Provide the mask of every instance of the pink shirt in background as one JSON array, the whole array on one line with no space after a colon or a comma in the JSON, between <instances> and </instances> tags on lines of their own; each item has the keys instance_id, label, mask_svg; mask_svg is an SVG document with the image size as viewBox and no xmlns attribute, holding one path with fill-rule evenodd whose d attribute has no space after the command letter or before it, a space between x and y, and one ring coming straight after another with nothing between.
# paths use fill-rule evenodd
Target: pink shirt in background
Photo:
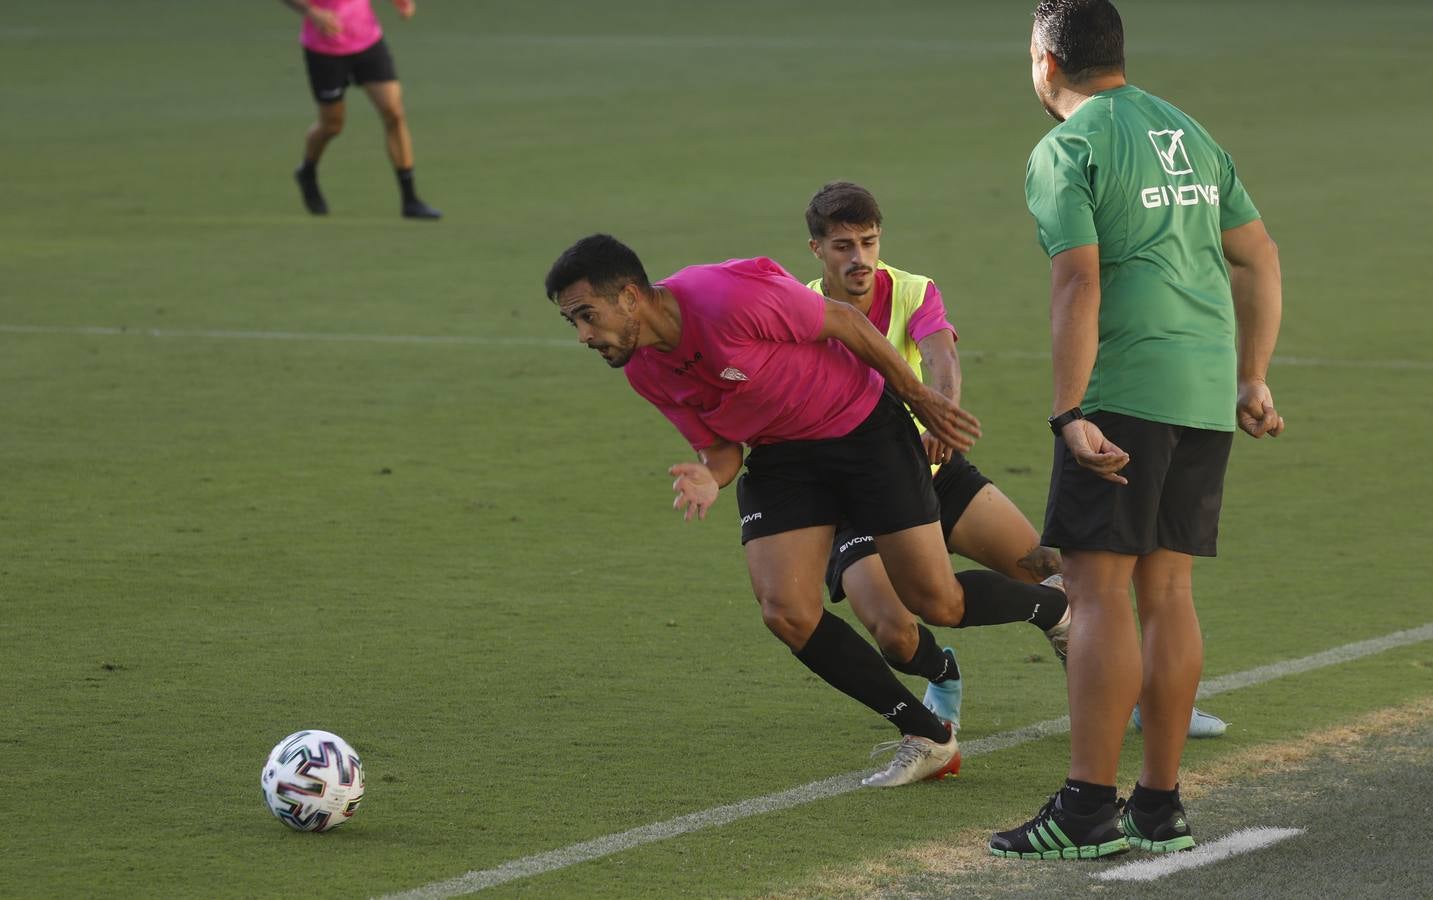
<instances>
[{"instance_id":1,"label":"pink shirt in background","mask_svg":"<svg viewBox=\"0 0 1433 900\"><path fill-rule=\"evenodd\" d=\"M330 11L337 15L342 29L337 35L330 37L324 36L307 16L303 20L301 42L303 46L317 53L329 55L352 55L366 50L382 38L382 30L369 0L309 0L313 7Z\"/></svg>"},{"instance_id":2,"label":"pink shirt in background","mask_svg":"<svg viewBox=\"0 0 1433 900\"><path fill-rule=\"evenodd\" d=\"M912 314L907 324L907 333L911 341L917 343L929 336L942 330L950 330L957 341L959 336L947 319L942 296L932 280L927 285L921 306ZM882 334L888 334L891 320L891 307L893 291L893 280L887 271L876 269L872 303L867 314L869 319Z\"/></svg>"},{"instance_id":3,"label":"pink shirt in background","mask_svg":"<svg viewBox=\"0 0 1433 900\"><path fill-rule=\"evenodd\" d=\"M680 343L667 353L648 346L636 351L624 370L633 389L660 409L695 449L705 449L721 439L751 445L842 437L867 418L883 391L884 379L836 340L817 340L824 322L825 299L807 288L771 259L758 258L687 267L658 283L674 294L682 314Z\"/></svg>"}]
</instances>

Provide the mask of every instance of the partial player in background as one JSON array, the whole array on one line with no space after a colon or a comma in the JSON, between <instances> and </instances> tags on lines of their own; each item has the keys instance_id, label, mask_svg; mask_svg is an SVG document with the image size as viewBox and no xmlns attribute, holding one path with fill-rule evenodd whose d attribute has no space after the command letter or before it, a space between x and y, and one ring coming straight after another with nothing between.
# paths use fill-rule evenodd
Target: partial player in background
<instances>
[{"instance_id":1,"label":"partial player in background","mask_svg":"<svg viewBox=\"0 0 1433 900\"><path fill-rule=\"evenodd\" d=\"M1282 299L1278 253L1229 156L1201 125L1178 108L1125 82L1123 22L1109 0L1044 0L1035 9L1030 48L1034 93L1058 124L1037 144L1027 164L1026 195L1042 247L1050 259L1054 457L1043 542L1060 548L1072 617L1067 674L1072 756L1065 785L1024 825L992 836L990 852L1010 858L1085 858L1122 852L1132 846L1156 852L1185 850L1196 844L1177 789L1180 762L1202 668L1202 640L1192 589L1193 557L1215 555L1226 467L1236 427L1255 437L1280 435L1284 427L1265 380L1279 329ZM1118 768L1127 720L1137 701L1142 708L1144 739L1142 771L1122 811L1117 799ZM1128 600L1133 585L1139 623Z\"/></svg>"},{"instance_id":2,"label":"partial player in background","mask_svg":"<svg viewBox=\"0 0 1433 900\"><path fill-rule=\"evenodd\" d=\"M307 131L302 165L294 172L306 209L315 216L328 214L328 206L318 186L317 166L328 143L342 132L346 116L345 91L350 83L363 87L383 121L388 156L394 168L401 194L401 215L415 219L439 219L441 213L418 198L414 182L412 145L395 66L370 0L280 0L304 16L301 38L311 90L318 107L318 119ZM417 9L414 0L392 0L403 19L410 19Z\"/></svg>"},{"instance_id":3,"label":"partial player in background","mask_svg":"<svg viewBox=\"0 0 1433 900\"><path fill-rule=\"evenodd\" d=\"M954 332L934 280L890 267L880 259L883 216L875 197L863 187L846 181L824 185L811 199L805 211L812 253L822 262L823 276L807 286L856 307L892 343L917 377L925 364L930 385L959 406L962 380ZM1041 629L1063 661L1068 627L1067 604L1060 590L1032 591L1009 581L1058 583L1059 555L1040 545L1037 531L1011 500L958 451L923 431L921 439L930 462L940 467L933 476L947 548L994 571L972 570L955 574L967 594L989 602L968 602L960 627L1026 621ZM940 648L933 634L899 601L871 538L843 522L838 527L827 571L827 586L833 603L847 599L894 669L930 680L924 705L958 727L963 683L953 647Z\"/></svg>"}]
</instances>

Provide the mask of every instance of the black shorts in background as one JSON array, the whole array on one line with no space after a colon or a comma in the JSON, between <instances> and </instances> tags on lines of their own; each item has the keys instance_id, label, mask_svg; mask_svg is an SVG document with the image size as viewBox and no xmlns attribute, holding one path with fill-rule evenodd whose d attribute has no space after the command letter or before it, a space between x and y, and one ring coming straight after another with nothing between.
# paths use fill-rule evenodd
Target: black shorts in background
<instances>
[{"instance_id":1,"label":"black shorts in background","mask_svg":"<svg viewBox=\"0 0 1433 900\"><path fill-rule=\"evenodd\" d=\"M1160 423L1108 411L1096 411L1088 415L1110 441L1130 454L1130 463L1119 473L1129 480L1127 486L1108 481L1079 465L1060 437L1055 438L1054 457L1042 544L1065 550L1103 550L1140 557L1161 548L1197 556L1215 556L1224 477L1232 442L1233 433Z\"/></svg>"},{"instance_id":2,"label":"black shorts in background","mask_svg":"<svg viewBox=\"0 0 1433 900\"><path fill-rule=\"evenodd\" d=\"M809 527L848 521L868 534L887 534L937 521L941 515L929 472L929 465L915 425L903 404L888 392L884 393L863 423L841 438L792 441L754 447L746 458L746 470L737 483L738 506L742 521L742 544L756 538Z\"/></svg>"},{"instance_id":3,"label":"black shorts in background","mask_svg":"<svg viewBox=\"0 0 1433 900\"><path fill-rule=\"evenodd\" d=\"M321 104L335 103L341 100L348 85L397 80L395 64L384 40L380 38L377 42L359 53L348 55L327 55L303 48L311 91L315 100Z\"/></svg>"},{"instance_id":4,"label":"black shorts in background","mask_svg":"<svg viewBox=\"0 0 1433 900\"><path fill-rule=\"evenodd\" d=\"M955 525L979 491L992 482L961 454L956 453L952 459L941 466L934 476L933 486L939 503L943 535L947 543ZM852 565L860 560L877 553L873 536L860 532L843 522L838 526L827 568L826 583L832 602L839 602L847 597L842 585L843 574Z\"/></svg>"}]
</instances>

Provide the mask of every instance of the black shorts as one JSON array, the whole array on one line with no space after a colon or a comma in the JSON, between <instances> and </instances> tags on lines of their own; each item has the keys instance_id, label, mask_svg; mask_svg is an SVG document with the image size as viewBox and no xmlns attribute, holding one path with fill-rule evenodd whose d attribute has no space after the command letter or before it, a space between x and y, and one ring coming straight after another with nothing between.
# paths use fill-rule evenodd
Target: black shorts
<instances>
[{"instance_id":1,"label":"black shorts","mask_svg":"<svg viewBox=\"0 0 1433 900\"><path fill-rule=\"evenodd\" d=\"M935 475L933 485L940 507L942 530L947 540L955 525L979 491L992 482L962 455L957 453L952 460L942 465ZM843 522L838 526L827 568L826 583L832 602L839 602L847 597L841 583L844 572L852 565L860 560L877 553L873 537L854 528Z\"/></svg>"},{"instance_id":2,"label":"black shorts","mask_svg":"<svg viewBox=\"0 0 1433 900\"><path fill-rule=\"evenodd\" d=\"M1088 415L1109 440L1130 454L1130 463L1120 472L1129 480L1127 486L1111 482L1078 465L1061 438L1055 438L1053 467L1042 544L1066 550L1102 550L1131 555L1144 555L1161 548L1197 556L1215 556L1224 478L1233 438L1232 433L1155 422L1117 413L1098 411Z\"/></svg>"},{"instance_id":3,"label":"black shorts","mask_svg":"<svg viewBox=\"0 0 1433 900\"><path fill-rule=\"evenodd\" d=\"M366 83L398 80L395 64L384 40L380 38L376 43L359 53L348 55L327 55L305 48L304 52L309 81L314 99L320 104L329 104L341 101L348 84L362 85Z\"/></svg>"},{"instance_id":4,"label":"black shorts","mask_svg":"<svg viewBox=\"0 0 1433 900\"><path fill-rule=\"evenodd\" d=\"M888 534L939 520L939 508L929 473L929 466L915 425L903 403L885 391L863 423L841 438L795 441L757 446L747 455L746 470L737 483L738 506L742 522L741 542L812 526L833 525L844 520L859 524L865 534Z\"/></svg>"}]
</instances>

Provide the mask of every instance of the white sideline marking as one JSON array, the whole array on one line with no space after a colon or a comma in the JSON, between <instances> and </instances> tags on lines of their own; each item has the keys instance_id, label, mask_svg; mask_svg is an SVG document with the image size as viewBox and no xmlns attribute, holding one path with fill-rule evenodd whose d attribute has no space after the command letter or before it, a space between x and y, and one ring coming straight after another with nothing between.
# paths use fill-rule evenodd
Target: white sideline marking
<instances>
[{"instance_id":1,"label":"white sideline marking","mask_svg":"<svg viewBox=\"0 0 1433 900\"><path fill-rule=\"evenodd\" d=\"M437 345L510 346L544 346L580 349L581 345L573 338L518 337L457 335L397 335L272 331L96 326L45 326L0 324L0 333L22 335L122 336L175 339L180 338L268 341ZM1380 360L1342 359L1289 356L1275 356L1272 363L1283 366L1322 368L1354 368L1408 370L1433 370L1433 361L1396 359ZM999 351L968 349L961 352L966 359L1049 360L1049 352L1013 350Z\"/></svg>"},{"instance_id":2,"label":"white sideline marking","mask_svg":"<svg viewBox=\"0 0 1433 900\"><path fill-rule=\"evenodd\" d=\"M697 812L504 863L491 869L470 871L461 876L425 885L405 892L386 895L382 900L435 900L464 895L516 880L546 873L650 843L729 823L751 816L786 809L858 790L863 771L843 774L781 792ZM1335 648L1303 658L1268 665L1203 682L1198 695L1202 698L1380 653L1389 649L1433 640L1433 622L1423 626ZM967 758L1001 750L1068 731L1069 716L1040 722L962 744L962 755Z\"/></svg>"},{"instance_id":3,"label":"white sideline marking","mask_svg":"<svg viewBox=\"0 0 1433 900\"><path fill-rule=\"evenodd\" d=\"M1107 881L1153 881L1176 872L1208 865L1228 858L1262 849L1304 833L1302 828L1253 827L1239 830L1211 843L1198 845L1191 851L1166 854L1160 858L1142 860L1125 864L1091 875L1097 879Z\"/></svg>"}]
</instances>

